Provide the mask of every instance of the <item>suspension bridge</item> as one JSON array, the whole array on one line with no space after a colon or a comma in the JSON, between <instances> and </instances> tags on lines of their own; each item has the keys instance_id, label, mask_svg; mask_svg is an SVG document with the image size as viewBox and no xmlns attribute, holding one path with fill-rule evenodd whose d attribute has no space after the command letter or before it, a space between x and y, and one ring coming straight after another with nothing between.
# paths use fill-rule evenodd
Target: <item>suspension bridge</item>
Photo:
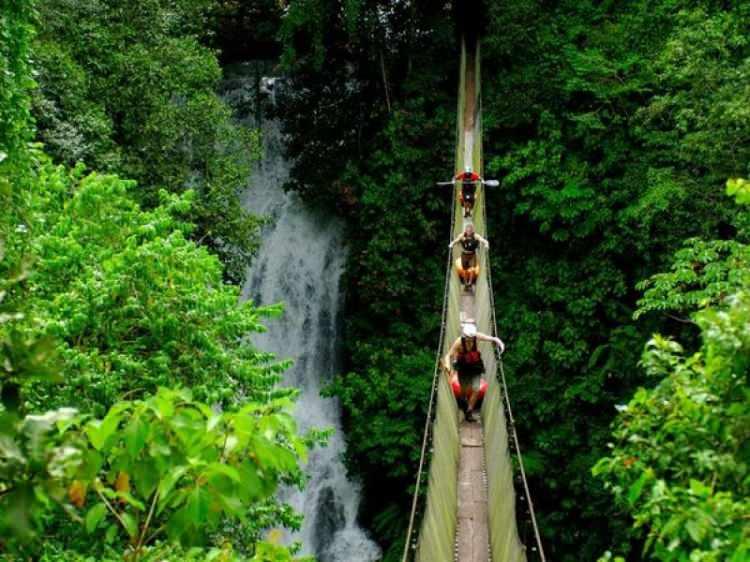
<instances>
[{"instance_id":1,"label":"suspension bridge","mask_svg":"<svg viewBox=\"0 0 750 562\"><path fill-rule=\"evenodd\" d=\"M464 291L451 265L461 252L457 247L448 251L441 330L417 476L402 562L509 562L546 561L518 442L501 356L491 343L481 342L480 347L488 386L482 407L480 423L467 423L459 412L448 378L439 367L442 357L460 335L462 322L473 322L481 333L498 336L491 277L489 250L479 250L480 273L472 293ZM479 39L466 34L462 37L458 98L455 170L463 170L467 165L483 176L480 47ZM463 208L458 202L458 183L452 205L450 240L463 233L467 220L472 223L477 233L485 236L487 222L484 185L477 185L475 208L470 218L464 218ZM426 485L426 498L419 492Z\"/></svg>"}]
</instances>

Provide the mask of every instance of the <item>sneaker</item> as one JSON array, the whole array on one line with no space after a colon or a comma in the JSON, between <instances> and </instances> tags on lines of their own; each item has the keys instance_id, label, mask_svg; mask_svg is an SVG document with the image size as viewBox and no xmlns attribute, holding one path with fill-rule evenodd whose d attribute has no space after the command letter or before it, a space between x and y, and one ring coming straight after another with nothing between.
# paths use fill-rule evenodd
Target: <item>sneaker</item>
<instances>
[{"instance_id":1,"label":"sneaker","mask_svg":"<svg viewBox=\"0 0 750 562\"><path fill-rule=\"evenodd\" d=\"M465 421L469 422L471 423L476 421L476 420L473 415L473 411L467 409L465 412Z\"/></svg>"}]
</instances>

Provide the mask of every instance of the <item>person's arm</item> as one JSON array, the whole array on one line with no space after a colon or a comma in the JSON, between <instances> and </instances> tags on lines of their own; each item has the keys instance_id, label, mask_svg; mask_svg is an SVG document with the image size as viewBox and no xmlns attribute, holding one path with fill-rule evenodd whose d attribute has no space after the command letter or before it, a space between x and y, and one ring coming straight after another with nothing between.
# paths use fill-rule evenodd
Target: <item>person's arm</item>
<instances>
[{"instance_id":1,"label":"person's arm","mask_svg":"<svg viewBox=\"0 0 750 562\"><path fill-rule=\"evenodd\" d=\"M453 246L459 242L463 237L463 233L461 233L458 237L449 244L449 248L453 248Z\"/></svg>"},{"instance_id":2,"label":"person's arm","mask_svg":"<svg viewBox=\"0 0 750 562\"><path fill-rule=\"evenodd\" d=\"M478 340L483 341L494 343L496 345L500 348L500 352L503 353L505 349L505 345L500 338L490 336L477 332L476 336Z\"/></svg>"},{"instance_id":3,"label":"person's arm","mask_svg":"<svg viewBox=\"0 0 750 562\"><path fill-rule=\"evenodd\" d=\"M457 349L457 347L460 343L460 338L458 338L451 346L447 353L445 355L443 359L443 365L445 369L447 375L450 376L452 368L452 360L455 353Z\"/></svg>"},{"instance_id":4,"label":"person's arm","mask_svg":"<svg viewBox=\"0 0 750 562\"><path fill-rule=\"evenodd\" d=\"M483 237L477 233L475 233L475 237L486 247L484 248L489 248L489 244L488 240Z\"/></svg>"}]
</instances>

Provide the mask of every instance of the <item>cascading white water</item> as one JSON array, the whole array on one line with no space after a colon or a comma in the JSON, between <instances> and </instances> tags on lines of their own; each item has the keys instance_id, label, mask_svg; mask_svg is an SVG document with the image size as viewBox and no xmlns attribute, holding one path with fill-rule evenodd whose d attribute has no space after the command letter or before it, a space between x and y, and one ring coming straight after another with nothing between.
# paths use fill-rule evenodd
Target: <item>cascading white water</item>
<instances>
[{"instance_id":1,"label":"cascading white water","mask_svg":"<svg viewBox=\"0 0 750 562\"><path fill-rule=\"evenodd\" d=\"M275 353L279 358L292 358L295 364L285 373L284 383L302 389L295 414L301 429L330 427L336 430L326 447L312 450L306 469L308 483L303 491L285 490L282 497L304 515L303 529L293 538L302 541L304 553L315 555L320 562L374 562L380 558L379 548L356 523L360 494L359 486L348 478L341 458L345 448L338 401L320 396L321 389L338 368L338 329L341 298L340 281L346 256L343 226L340 221L310 209L293 193L286 193L281 189L289 174L289 163L284 159L283 140L278 121L266 120L261 123L263 138L263 154L243 198L244 207L255 214L273 217L272 221L263 231L262 244L250 270L243 291L243 298L250 298L260 305L284 302L284 316L268 321L268 332L253 338L259 349ZM237 108L237 96L255 96L256 77L249 65L225 83L225 98Z\"/></svg>"}]
</instances>

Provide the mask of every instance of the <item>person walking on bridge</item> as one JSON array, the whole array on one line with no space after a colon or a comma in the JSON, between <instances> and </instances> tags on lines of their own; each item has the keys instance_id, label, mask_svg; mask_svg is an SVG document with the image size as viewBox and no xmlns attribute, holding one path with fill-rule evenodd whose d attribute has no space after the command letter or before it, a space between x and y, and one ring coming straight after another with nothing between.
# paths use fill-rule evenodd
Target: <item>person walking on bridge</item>
<instances>
[{"instance_id":1,"label":"person walking on bridge","mask_svg":"<svg viewBox=\"0 0 750 562\"><path fill-rule=\"evenodd\" d=\"M474 207L477 184L482 182L481 176L473 171L471 166L466 166L464 171L456 175L454 179L461 184L461 188L459 196L464 210L464 217L470 217Z\"/></svg>"},{"instance_id":2,"label":"person walking on bridge","mask_svg":"<svg viewBox=\"0 0 750 562\"><path fill-rule=\"evenodd\" d=\"M463 232L454 240L448 245L451 249L457 244L461 243L462 251L461 256L456 261L454 265L460 280L465 289L469 290L474 284L479 274L479 265L476 253L480 244L489 249L489 242L476 232L472 224L467 224Z\"/></svg>"},{"instance_id":3,"label":"person walking on bridge","mask_svg":"<svg viewBox=\"0 0 750 562\"><path fill-rule=\"evenodd\" d=\"M459 200L464 210L464 217L467 218L471 216L474 207L476 196L476 189L479 184L491 186L496 186L500 183L496 180L484 180L480 175L473 171L471 166L466 166L463 172L456 174L452 180L447 182L438 182L438 185L451 185L460 184Z\"/></svg>"},{"instance_id":4,"label":"person walking on bridge","mask_svg":"<svg viewBox=\"0 0 750 562\"><path fill-rule=\"evenodd\" d=\"M465 414L465 419L470 422L474 421L473 411L478 398L481 385L481 376L485 370L484 364L479 349L479 340L493 343L499 347L502 354L505 348L504 344L500 338L489 336L478 332L474 323L464 323L462 329L462 334L453 343L443 359L443 368L450 378L453 371L457 373L462 394L469 401Z\"/></svg>"}]
</instances>

